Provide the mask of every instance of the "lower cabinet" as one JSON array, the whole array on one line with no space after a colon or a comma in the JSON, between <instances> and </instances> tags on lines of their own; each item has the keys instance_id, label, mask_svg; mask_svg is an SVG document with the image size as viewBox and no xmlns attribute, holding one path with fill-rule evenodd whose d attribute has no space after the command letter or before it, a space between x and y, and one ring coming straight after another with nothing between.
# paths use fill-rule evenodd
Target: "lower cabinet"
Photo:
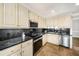
<instances>
[{"instance_id":1,"label":"lower cabinet","mask_svg":"<svg viewBox=\"0 0 79 59\"><path fill-rule=\"evenodd\" d=\"M61 36L56 34L51 34L53 33L49 34L44 34L43 37L43 42L42 42L44 46L46 43L47 42L54 44L59 45Z\"/></svg>"},{"instance_id":2,"label":"lower cabinet","mask_svg":"<svg viewBox=\"0 0 79 59\"><path fill-rule=\"evenodd\" d=\"M43 41L42 39L43 46L46 44L47 40L47 34L44 34L43 37Z\"/></svg>"},{"instance_id":3,"label":"lower cabinet","mask_svg":"<svg viewBox=\"0 0 79 59\"><path fill-rule=\"evenodd\" d=\"M12 47L8 48L5 49L0 51L0 56L33 56L33 40L31 40L33 39L29 40L20 44L16 45Z\"/></svg>"},{"instance_id":4,"label":"lower cabinet","mask_svg":"<svg viewBox=\"0 0 79 59\"><path fill-rule=\"evenodd\" d=\"M10 55L11 56L21 56L21 51L22 50L18 51Z\"/></svg>"},{"instance_id":5,"label":"lower cabinet","mask_svg":"<svg viewBox=\"0 0 79 59\"><path fill-rule=\"evenodd\" d=\"M21 51L21 44L19 44L12 47L8 48L7 48L3 50L0 51L0 56L9 56L15 54L17 53L15 52Z\"/></svg>"},{"instance_id":6,"label":"lower cabinet","mask_svg":"<svg viewBox=\"0 0 79 59\"><path fill-rule=\"evenodd\" d=\"M30 40L29 41L22 43L22 56L33 56L33 42L34 41Z\"/></svg>"},{"instance_id":7,"label":"lower cabinet","mask_svg":"<svg viewBox=\"0 0 79 59\"><path fill-rule=\"evenodd\" d=\"M50 43L54 44L59 45L60 41L60 37L61 39L60 35L54 34L47 34L47 41Z\"/></svg>"},{"instance_id":8,"label":"lower cabinet","mask_svg":"<svg viewBox=\"0 0 79 59\"><path fill-rule=\"evenodd\" d=\"M27 47L22 49L22 56L32 56L33 55L32 50L33 48L31 46L27 46Z\"/></svg>"}]
</instances>

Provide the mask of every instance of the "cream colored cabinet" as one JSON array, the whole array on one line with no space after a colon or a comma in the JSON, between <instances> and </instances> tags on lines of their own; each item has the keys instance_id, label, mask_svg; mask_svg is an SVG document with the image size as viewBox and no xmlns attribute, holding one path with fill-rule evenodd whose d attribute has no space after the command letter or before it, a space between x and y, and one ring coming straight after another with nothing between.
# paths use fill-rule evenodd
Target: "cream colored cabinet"
<instances>
[{"instance_id":1,"label":"cream colored cabinet","mask_svg":"<svg viewBox=\"0 0 79 59\"><path fill-rule=\"evenodd\" d=\"M28 14L28 9L23 6L19 4L18 7L19 13L18 11L19 21L18 26L24 28L28 28L29 27L29 23Z\"/></svg>"},{"instance_id":2,"label":"cream colored cabinet","mask_svg":"<svg viewBox=\"0 0 79 59\"><path fill-rule=\"evenodd\" d=\"M47 34L47 41L50 43L54 44L59 45L60 41L60 35L54 34Z\"/></svg>"},{"instance_id":3,"label":"cream colored cabinet","mask_svg":"<svg viewBox=\"0 0 79 59\"><path fill-rule=\"evenodd\" d=\"M23 43L22 44L22 56L32 56L33 54L33 40L32 39Z\"/></svg>"},{"instance_id":4,"label":"cream colored cabinet","mask_svg":"<svg viewBox=\"0 0 79 59\"><path fill-rule=\"evenodd\" d=\"M30 21L34 21L35 20L35 16L33 12L31 11L29 11L29 19Z\"/></svg>"},{"instance_id":5,"label":"cream colored cabinet","mask_svg":"<svg viewBox=\"0 0 79 59\"><path fill-rule=\"evenodd\" d=\"M47 42L47 34L44 34L43 37L43 41L42 39L43 47Z\"/></svg>"},{"instance_id":6,"label":"cream colored cabinet","mask_svg":"<svg viewBox=\"0 0 79 59\"><path fill-rule=\"evenodd\" d=\"M38 21L39 19L38 26L40 28L46 28L45 25L45 19L44 18L39 16L39 17Z\"/></svg>"},{"instance_id":7,"label":"cream colored cabinet","mask_svg":"<svg viewBox=\"0 0 79 59\"><path fill-rule=\"evenodd\" d=\"M46 21L47 25L47 27L51 27L52 29L52 27L65 28L71 28L72 27L72 23L71 16L66 15L64 16L58 16L50 18L49 17Z\"/></svg>"},{"instance_id":8,"label":"cream colored cabinet","mask_svg":"<svg viewBox=\"0 0 79 59\"><path fill-rule=\"evenodd\" d=\"M5 3L4 6L4 27L17 27L17 4L13 3Z\"/></svg>"},{"instance_id":9,"label":"cream colored cabinet","mask_svg":"<svg viewBox=\"0 0 79 59\"><path fill-rule=\"evenodd\" d=\"M3 13L4 15L4 4L0 3L0 28L1 28L3 24L3 20L4 16Z\"/></svg>"},{"instance_id":10,"label":"cream colored cabinet","mask_svg":"<svg viewBox=\"0 0 79 59\"><path fill-rule=\"evenodd\" d=\"M28 46L30 45L26 46L25 48L22 48L22 56L32 56L33 55L32 52L33 54L32 48L33 50L32 46Z\"/></svg>"},{"instance_id":11,"label":"cream colored cabinet","mask_svg":"<svg viewBox=\"0 0 79 59\"><path fill-rule=\"evenodd\" d=\"M19 52L21 51L21 44L18 44L18 45L5 49L0 51L0 56L8 56L16 54L16 52L20 51Z\"/></svg>"},{"instance_id":12,"label":"cream colored cabinet","mask_svg":"<svg viewBox=\"0 0 79 59\"><path fill-rule=\"evenodd\" d=\"M33 39L29 40L20 44L13 46L9 48L7 48L3 50L0 51L0 56L33 56L33 40L31 40Z\"/></svg>"},{"instance_id":13,"label":"cream colored cabinet","mask_svg":"<svg viewBox=\"0 0 79 59\"><path fill-rule=\"evenodd\" d=\"M11 56L21 56L21 50L18 51L10 55Z\"/></svg>"},{"instance_id":14,"label":"cream colored cabinet","mask_svg":"<svg viewBox=\"0 0 79 59\"><path fill-rule=\"evenodd\" d=\"M39 16L36 14L34 14L34 21L38 23L39 23Z\"/></svg>"}]
</instances>

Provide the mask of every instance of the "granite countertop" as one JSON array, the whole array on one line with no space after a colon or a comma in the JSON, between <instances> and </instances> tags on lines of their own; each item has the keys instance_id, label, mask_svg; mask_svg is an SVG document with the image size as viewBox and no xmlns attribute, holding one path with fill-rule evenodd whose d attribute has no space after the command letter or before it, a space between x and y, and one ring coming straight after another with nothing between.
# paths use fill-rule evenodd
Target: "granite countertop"
<instances>
[{"instance_id":1,"label":"granite countertop","mask_svg":"<svg viewBox=\"0 0 79 59\"><path fill-rule=\"evenodd\" d=\"M19 37L7 40L1 41L0 42L0 50L2 50L16 45L22 43L31 39L33 39L31 37L27 36L26 36L24 41L22 41L22 37Z\"/></svg>"},{"instance_id":2,"label":"granite countertop","mask_svg":"<svg viewBox=\"0 0 79 59\"><path fill-rule=\"evenodd\" d=\"M51 34L62 35L60 33L56 32L48 32L44 34Z\"/></svg>"}]
</instances>

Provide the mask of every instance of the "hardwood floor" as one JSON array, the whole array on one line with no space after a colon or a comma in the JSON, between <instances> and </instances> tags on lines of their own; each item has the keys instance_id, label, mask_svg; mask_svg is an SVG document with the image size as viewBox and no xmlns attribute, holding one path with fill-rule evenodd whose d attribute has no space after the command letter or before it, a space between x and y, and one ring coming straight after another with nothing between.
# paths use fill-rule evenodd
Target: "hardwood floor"
<instances>
[{"instance_id":1,"label":"hardwood floor","mask_svg":"<svg viewBox=\"0 0 79 59\"><path fill-rule=\"evenodd\" d=\"M34 55L37 56L79 56L79 54L75 51L71 49L60 46L49 43L47 43Z\"/></svg>"},{"instance_id":2,"label":"hardwood floor","mask_svg":"<svg viewBox=\"0 0 79 59\"><path fill-rule=\"evenodd\" d=\"M73 37L73 49L77 51L79 55L79 38Z\"/></svg>"}]
</instances>

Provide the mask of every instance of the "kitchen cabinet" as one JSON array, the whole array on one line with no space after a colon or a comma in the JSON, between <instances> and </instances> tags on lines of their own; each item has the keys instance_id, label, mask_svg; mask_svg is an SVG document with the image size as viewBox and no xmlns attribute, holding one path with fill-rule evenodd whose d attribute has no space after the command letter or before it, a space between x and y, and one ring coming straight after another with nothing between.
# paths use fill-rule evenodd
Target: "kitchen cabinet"
<instances>
[{"instance_id":1,"label":"kitchen cabinet","mask_svg":"<svg viewBox=\"0 0 79 59\"><path fill-rule=\"evenodd\" d=\"M32 46L28 46L30 45L26 46L25 48L22 48L22 56L32 56L33 55L32 52L33 54L32 48L33 50Z\"/></svg>"},{"instance_id":2,"label":"kitchen cabinet","mask_svg":"<svg viewBox=\"0 0 79 59\"><path fill-rule=\"evenodd\" d=\"M54 34L47 34L47 42L54 44L59 45L60 41L60 35Z\"/></svg>"},{"instance_id":3,"label":"kitchen cabinet","mask_svg":"<svg viewBox=\"0 0 79 59\"><path fill-rule=\"evenodd\" d=\"M18 45L8 48L5 49L0 51L0 56L8 56L16 54L19 54L17 52L19 51L20 53L21 49L21 44L18 44Z\"/></svg>"},{"instance_id":4,"label":"kitchen cabinet","mask_svg":"<svg viewBox=\"0 0 79 59\"><path fill-rule=\"evenodd\" d=\"M34 21L35 20L35 16L33 12L29 10L29 19L30 21Z\"/></svg>"},{"instance_id":5,"label":"kitchen cabinet","mask_svg":"<svg viewBox=\"0 0 79 59\"><path fill-rule=\"evenodd\" d=\"M47 40L47 34L44 34L43 37L43 41L42 39L43 46L46 44Z\"/></svg>"},{"instance_id":6,"label":"kitchen cabinet","mask_svg":"<svg viewBox=\"0 0 79 59\"><path fill-rule=\"evenodd\" d=\"M32 56L33 54L33 40L32 39L23 43L22 44L22 56Z\"/></svg>"},{"instance_id":7,"label":"kitchen cabinet","mask_svg":"<svg viewBox=\"0 0 79 59\"><path fill-rule=\"evenodd\" d=\"M41 28L46 28L46 27L45 23L46 25L45 20L44 18L39 16L39 17L38 21L39 19L38 23L38 27Z\"/></svg>"},{"instance_id":8,"label":"kitchen cabinet","mask_svg":"<svg viewBox=\"0 0 79 59\"><path fill-rule=\"evenodd\" d=\"M34 14L34 22L40 23L39 22L39 16L36 14Z\"/></svg>"},{"instance_id":9,"label":"kitchen cabinet","mask_svg":"<svg viewBox=\"0 0 79 59\"><path fill-rule=\"evenodd\" d=\"M18 26L22 28L28 28L29 27L29 23L28 14L28 9L23 6L19 4L18 7L19 12L18 13L19 21Z\"/></svg>"},{"instance_id":10,"label":"kitchen cabinet","mask_svg":"<svg viewBox=\"0 0 79 59\"><path fill-rule=\"evenodd\" d=\"M0 3L0 28L1 28L3 24L4 12L4 4Z\"/></svg>"},{"instance_id":11,"label":"kitchen cabinet","mask_svg":"<svg viewBox=\"0 0 79 59\"><path fill-rule=\"evenodd\" d=\"M33 40L31 40L33 39L29 40L20 44L13 46L9 48L7 48L3 50L0 51L0 56L33 56Z\"/></svg>"},{"instance_id":12,"label":"kitchen cabinet","mask_svg":"<svg viewBox=\"0 0 79 59\"><path fill-rule=\"evenodd\" d=\"M65 28L71 28L72 27L72 23L71 16L67 15L64 16L60 15L61 16L52 17L47 19L46 21L47 27L53 28L52 27Z\"/></svg>"},{"instance_id":13,"label":"kitchen cabinet","mask_svg":"<svg viewBox=\"0 0 79 59\"><path fill-rule=\"evenodd\" d=\"M18 20L17 15L17 4L13 3L5 3L4 6L4 27L7 27L5 28L10 27L14 28L15 27L16 29L17 25L17 18Z\"/></svg>"},{"instance_id":14,"label":"kitchen cabinet","mask_svg":"<svg viewBox=\"0 0 79 59\"><path fill-rule=\"evenodd\" d=\"M21 50L18 51L10 55L11 56L21 56Z\"/></svg>"}]
</instances>

